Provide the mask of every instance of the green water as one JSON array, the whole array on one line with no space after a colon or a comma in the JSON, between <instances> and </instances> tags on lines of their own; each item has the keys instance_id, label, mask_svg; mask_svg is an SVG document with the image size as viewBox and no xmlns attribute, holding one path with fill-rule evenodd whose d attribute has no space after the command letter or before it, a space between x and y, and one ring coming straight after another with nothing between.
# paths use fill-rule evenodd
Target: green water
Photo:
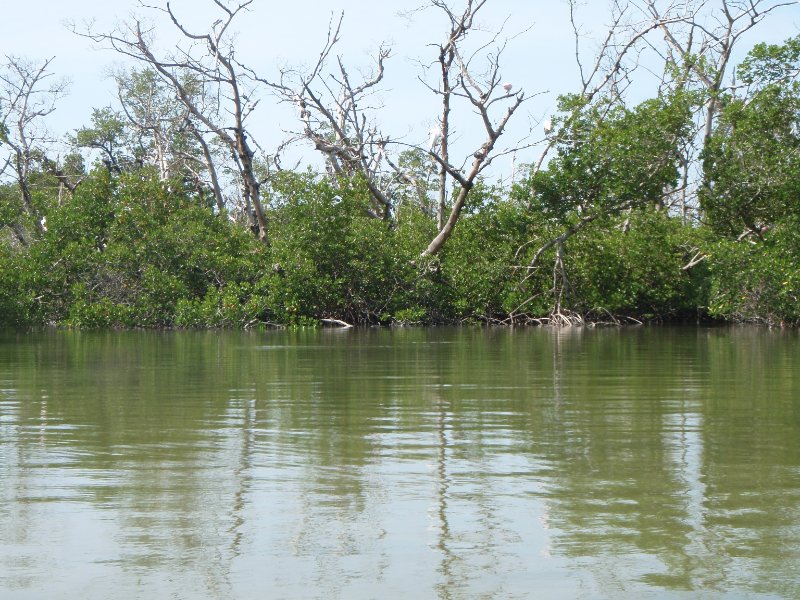
<instances>
[{"instance_id":1,"label":"green water","mask_svg":"<svg viewBox=\"0 0 800 600\"><path fill-rule=\"evenodd\" d=\"M391 330L245 333L55 333L0 337L0 597L4 599L126 599L606 598L800 598L800 340L797 334L756 329L641 329L613 330Z\"/></svg>"}]
</instances>

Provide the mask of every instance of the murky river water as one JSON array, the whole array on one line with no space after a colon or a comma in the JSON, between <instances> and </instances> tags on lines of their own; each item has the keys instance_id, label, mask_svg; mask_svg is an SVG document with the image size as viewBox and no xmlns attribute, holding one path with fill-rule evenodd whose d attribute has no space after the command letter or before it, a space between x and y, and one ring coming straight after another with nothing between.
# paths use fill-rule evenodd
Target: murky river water
<instances>
[{"instance_id":1,"label":"murky river water","mask_svg":"<svg viewBox=\"0 0 800 600\"><path fill-rule=\"evenodd\" d=\"M126 599L608 598L800 598L800 340L797 334L753 329L639 329L617 330L397 330L234 333L52 333L0 337L0 599Z\"/></svg>"}]
</instances>

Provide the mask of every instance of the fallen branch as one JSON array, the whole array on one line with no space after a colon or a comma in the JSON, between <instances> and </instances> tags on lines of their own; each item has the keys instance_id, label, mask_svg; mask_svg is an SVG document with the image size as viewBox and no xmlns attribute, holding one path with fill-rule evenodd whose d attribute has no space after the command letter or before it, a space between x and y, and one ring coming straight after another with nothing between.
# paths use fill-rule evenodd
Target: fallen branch
<instances>
[{"instance_id":1,"label":"fallen branch","mask_svg":"<svg viewBox=\"0 0 800 600\"><path fill-rule=\"evenodd\" d=\"M332 324L341 326L343 328L353 328L353 325L346 322L342 320L331 318L321 318L320 322Z\"/></svg>"}]
</instances>

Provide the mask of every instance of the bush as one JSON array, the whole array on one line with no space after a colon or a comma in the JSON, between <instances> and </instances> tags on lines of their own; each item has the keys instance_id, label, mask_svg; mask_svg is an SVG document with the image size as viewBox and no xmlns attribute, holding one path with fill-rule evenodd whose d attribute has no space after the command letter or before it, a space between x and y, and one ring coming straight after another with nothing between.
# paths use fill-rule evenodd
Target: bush
<instances>
[{"instance_id":1,"label":"bush","mask_svg":"<svg viewBox=\"0 0 800 600\"><path fill-rule=\"evenodd\" d=\"M97 169L80 187L71 201L53 210L48 219L48 229L42 239L32 247L27 260L26 287L37 300L34 310L36 321L61 323L82 327L127 326L162 327L175 325L177 307L209 297L229 286L251 286L262 280L267 250L247 232L184 193L172 191L170 184L160 182L154 173L142 171L113 178L105 170Z\"/></svg>"},{"instance_id":2,"label":"bush","mask_svg":"<svg viewBox=\"0 0 800 600\"><path fill-rule=\"evenodd\" d=\"M528 298L519 286L521 275L519 270L513 267L522 260L516 257L517 252L530 237L534 223L532 213L519 204L501 200L498 194L485 189L483 197L474 199L480 204L468 214L463 215L452 237L442 252L442 272L448 286L453 317L461 319L467 318L488 319L504 318Z\"/></svg>"},{"instance_id":3,"label":"bush","mask_svg":"<svg viewBox=\"0 0 800 600\"><path fill-rule=\"evenodd\" d=\"M800 320L800 233L800 218L795 217L787 219L764 234L762 239L752 239L748 241L720 240L714 246L710 263L710 293L709 310L713 316L731 320L764 322L770 324L797 324Z\"/></svg>"},{"instance_id":4,"label":"bush","mask_svg":"<svg viewBox=\"0 0 800 600\"><path fill-rule=\"evenodd\" d=\"M567 297L571 308L580 313L609 313L647 319L666 319L696 314L704 296L703 264L692 271L682 270L691 257L697 232L661 210L643 209L629 214L624 226L620 219L610 220L592 228L569 245L567 250L568 262L569 293Z\"/></svg>"},{"instance_id":5,"label":"bush","mask_svg":"<svg viewBox=\"0 0 800 600\"><path fill-rule=\"evenodd\" d=\"M27 304L27 298L22 285L22 276L25 266L25 256L7 246L0 244L0 328L8 327L12 328L26 325L30 320Z\"/></svg>"},{"instance_id":6,"label":"bush","mask_svg":"<svg viewBox=\"0 0 800 600\"><path fill-rule=\"evenodd\" d=\"M267 316L267 298L249 285L232 283L220 289L211 287L202 298L182 298L177 301L175 315L175 324L179 327L191 328L224 327L246 328L266 320Z\"/></svg>"},{"instance_id":7,"label":"bush","mask_svg":"<svg viewBox=\"0 0 800 600\"><path fill-rule=\"evenodd\" d=\"M270 307L279 322L295 324L303 317L341 319L351 323L378 323L390 320L395 310L402 309L402 291L411 279L412 261L391 223L368 215L369 197L367 187L358 179L340 181L335 188L330 181L310 174L286 174L274 182L271 192L274 205L271 254L272 269L269 286Z\"/></svg>"}]
</instances>

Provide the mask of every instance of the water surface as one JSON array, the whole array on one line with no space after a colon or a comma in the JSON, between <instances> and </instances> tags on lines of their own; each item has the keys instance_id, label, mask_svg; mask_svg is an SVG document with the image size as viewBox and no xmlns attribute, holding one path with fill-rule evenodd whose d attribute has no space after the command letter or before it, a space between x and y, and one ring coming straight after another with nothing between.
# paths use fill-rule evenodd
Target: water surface
<instances>
[{"instance_id":1,"label":"water surface","mask_svg":"<svg viewBox=\"0 0 800 600\"><path fill-rule=\"evenodd\" d=\"M515 330L433 329L298 332L106 333L53 332L0 338L0 599L102 599L399 598L799 598L800 590L800 347L797 334L753 329L640 329L614 330Z\"/></svg>"}]
</instances>

